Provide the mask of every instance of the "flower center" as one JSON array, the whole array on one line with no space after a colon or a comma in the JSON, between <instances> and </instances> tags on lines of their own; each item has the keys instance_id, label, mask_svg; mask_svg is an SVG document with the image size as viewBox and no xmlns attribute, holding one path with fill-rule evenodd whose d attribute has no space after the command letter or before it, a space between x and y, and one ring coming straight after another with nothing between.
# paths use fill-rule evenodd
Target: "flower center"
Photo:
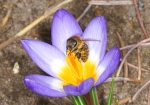
<instances>
[{"instance_id":1,"label":"flower center","mask_svg":"<svg viewBox=\"0 0 150 105\"><path fill-rule=\"evenodd\" d=\"M68 84L71 84L77 86L83 81L89 78L93 78L96 82L97 78L97 76L95 71L96 67L96 64L92 62L88 59L84 64L84 62L80 62L78 58L77 58L73 52L69 54L68 54L65 59L66 59L67 65L63 67L60 74L59 75L60 78Z\"/></svg>"}]
</instances>

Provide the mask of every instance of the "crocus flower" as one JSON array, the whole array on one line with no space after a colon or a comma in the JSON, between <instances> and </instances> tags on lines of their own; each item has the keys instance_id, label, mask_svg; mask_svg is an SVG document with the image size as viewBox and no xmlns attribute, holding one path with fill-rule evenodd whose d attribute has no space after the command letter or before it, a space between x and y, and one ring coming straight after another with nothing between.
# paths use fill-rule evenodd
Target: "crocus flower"
<instances>
[{"instance_id":1,"label":"crocus flower","mask_svg":"<svg viewBox=\"0 0 150 105\"><path fill-rule=\"evenodd\" d=\"M37 74L33 74L25 76L24 81L25 85L34 92L46 96L55 97L72 96L76 96L83 95L90 91L91 88L98 85L102 83L113 74L117 67L119 63L120 57L120 51L118 47L112 47L105 55L107 40L107 35L106 22L104 16L97 16L89 23L84 32L83 33L79 25L73 16L67 11L63 9L61 9L56 12L52 21L51 32L52 41L52 45L40 41L34 40L28 40L30 39L20 40L23 47L35 63L40 68L45 72L51 76L46 76ZM82 39L88 39L101 40L99 41L86 41L89 48L89 54L88 58L86 62L80 62L77 57L71 56L66 56L66 43L67 39L75 35L82 36Z\"/></svg>"}]
</instances>

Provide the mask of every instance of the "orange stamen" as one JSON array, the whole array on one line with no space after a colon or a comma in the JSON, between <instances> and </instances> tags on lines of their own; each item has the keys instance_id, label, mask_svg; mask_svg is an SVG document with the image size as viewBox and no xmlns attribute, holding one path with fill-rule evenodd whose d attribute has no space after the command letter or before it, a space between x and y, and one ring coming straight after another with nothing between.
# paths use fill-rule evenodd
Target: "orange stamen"
<instances>
[{"instance_id":1,"label":"orange stamen","mask_svg":"<svg viewBox=\"0 0 150 105\"><path fill-rule=\"evenodd\" d=\"M97 76L95 71L96 67L95 63L91 62L92 61L88 60L84 63L85 62L80 62L78 58L77 58L73 52L71 53L69 53L66 57L67 66L66 64L62 69L60 74L59 75L60 78L67 83L70 84L77 86L83 81L89 78L94 78L92 79L97 80Z\"/></svg>"}]
</instances>

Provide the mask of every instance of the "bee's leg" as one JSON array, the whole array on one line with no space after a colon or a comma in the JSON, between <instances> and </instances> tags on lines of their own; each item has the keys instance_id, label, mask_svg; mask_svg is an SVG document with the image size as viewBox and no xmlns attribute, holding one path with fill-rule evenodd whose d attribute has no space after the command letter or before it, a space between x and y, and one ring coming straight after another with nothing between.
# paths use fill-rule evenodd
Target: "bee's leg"
<instances>
[{"instance_id":1,"label":"bee's leg","mask_svg":"<svg viewBox=\"0 0 150 105\"><path fill-rule=\"evenodd\" d=\"M72 52L69 50L67 50L66 53L66 55L71 55Z\"/></svg>"},{"instance_id":2,"label":"bee's leg","mask_svg":"<svg viewBox=\"0 0 150 105\"><path fill-rule=\"evenodd\" d=\"M79 59L81 57L81 53L78 52L74 55Z\"/></svg>"}]
</instances>

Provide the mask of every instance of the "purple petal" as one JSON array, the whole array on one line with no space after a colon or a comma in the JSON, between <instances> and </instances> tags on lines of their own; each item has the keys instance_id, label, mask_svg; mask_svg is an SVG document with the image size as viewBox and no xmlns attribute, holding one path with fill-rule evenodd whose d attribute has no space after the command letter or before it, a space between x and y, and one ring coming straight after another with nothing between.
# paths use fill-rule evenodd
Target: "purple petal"
<instances>
[{"instance_id":1,"label":"purple petal","mask_svg":"<svg viewBox=\"0 0 150 105\"><path fill-rule=\"evenodd\" d=\"M87 94L85 93L89 92L92 87L93 87L94 83L94 79L92 78L90 78L80 83L79 86L68 85L63 87L65 92L69 95L77 96Z\"/></svg>"},{"instance_id":2,"label":"purple petal","mask_svg":"<svg viewBox=\"0 0 150 105\"><path fill-rule=\"evenodd\" d=\"M98 64L100 60L101 61L103 58L106 50L107 38L107 31L105 18L101 16L97 16L99 17L95 17L88 25L84 32L82 37L86 40L86 39L91 40L91 41L87 41L87 43L89 47L89 59ZM98 41L92 41L93 40L100 40Z\"/></svg>"},{"instance_id":3,"label":"purple petal","mask_svg":"<svg viewBox=\"0 0 150 105\"><path fill-rule=\"evenodd\" d=\"M57 77L57 75L60 71L63 65L64 67L65 63L65 55L52 46L46 43L40 41L34 40L21 40L21 43L24 48L29 55L36 64L39 67L45 72L50 75L54 77Z\"/></svg>"},{"instance_id":4,"label":"purple petal","mask_svg":"<svg viewBox=\"0 0 150 105\"><path fill-rule=\"evenodd\" d=\"M114 47L110 49L105 56L103 60L100 64L97 69L99 79L98 80L96 84L94 85L96 86L102 83L112 75L115 71L119 63L121 54L120 49L118 47Z\"/></svg>"},{"instance_id":5,"label":"purple petal","mask_svg":"<svg viewBox=\"0 0 150 105\"><path fill-rule=\"evenodd\" d=\"M63 9L59 9L55 14L52 22L51 33L52 31L51 35L52 33L52 45L56 47L62 51L62 52L66 53L66 43L67 39L71 37L71 36L78 35L82 35L82 31L79 25L75 19L68 11Z\"/></svg>"},{"instance_id":6,"label":"purple petal","mask_svg":"<svg viewBox=\"0 0 150 105\"><path fill-rule=\"evenodd\" d=\"M44 76L36 74L32 74L32 75L25 76L24 81L25 85L34 92L44 96L56 97L60 97L67 96L67 94L63 91L61 90L63 90L62 85L62 81L59 80L48 76Z\"/></svg>"}]
</instances>

